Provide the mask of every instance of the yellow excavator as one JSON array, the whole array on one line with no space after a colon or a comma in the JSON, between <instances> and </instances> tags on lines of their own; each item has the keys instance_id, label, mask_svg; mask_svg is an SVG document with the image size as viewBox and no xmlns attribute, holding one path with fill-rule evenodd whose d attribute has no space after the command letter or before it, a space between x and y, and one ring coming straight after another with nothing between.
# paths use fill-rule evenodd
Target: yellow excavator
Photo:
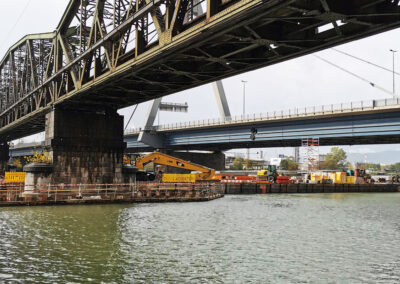
<instances>
[{"instance_id":1,"label":"yellow excavator","mask_svg":"<svg viewBox=\"0 0 400 284\"><path fill-rule=\"evenodd\" d=\"M266 178L267 181L272 182L276 182L277 178L278 178L279 174L277 171L277 170L276 166L272 165L268 165L268 168L263 170L258 171L257 173L257 177L262 178Z\"/></svg>"},{"instance_id":2,"label":"yellow excavator","mask_svg":"<svg viewBox=\"0 0 400 284\"><path fill-rule=\"evenodd\" d=\"M169 166L197 172L192 174L162 174L162 180L165 182L191 182L200 181L211 180L215 173L214 169L209 168L187 161L165 154L159 152L155 152L136 158L136 167L143 170L145 165L152 162L155 164Z\"/></svg>"}]
</instances>

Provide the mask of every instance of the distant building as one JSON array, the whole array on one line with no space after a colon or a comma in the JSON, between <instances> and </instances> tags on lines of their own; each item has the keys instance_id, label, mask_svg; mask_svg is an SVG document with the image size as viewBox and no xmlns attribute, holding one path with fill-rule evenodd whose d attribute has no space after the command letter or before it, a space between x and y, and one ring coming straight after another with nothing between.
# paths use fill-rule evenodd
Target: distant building
<instances>
[{"instance_id":1,"label":"distant building","mask_svg":"<svg viewBox=\"0 0 400 284\"><path fill-rule=\"evenodd\" d=\"M251 169L256 170L260 170L265 168L268 166L268 162L263 159L250 159L250 161ZM238 157L235 156L226 156L225 161L225 167L226 169L230 169L233 165L233 161ZM244 162L244 169L246 169L246 160L247 159L243 158Z\"/></svg>"},{"instance_id":2,"label":"distant building","mask_svg":"<svg viewBox=\"0 0 400 284\"><path fill-rule=\"evenodd\" d=\"M271 158L270 161L270 165L275 165L273 166L279 167L283 158Z\"/></svg>"},{"instance_id":3,"label":"distant building","mask_svg":"<svg viewBox=\"0 0 400 284\"><path fill-rule=\"evenodd\" d=\"M319 154L319 162L324 162L327 155L325 154Z\"/></svg>"}]
</instances>

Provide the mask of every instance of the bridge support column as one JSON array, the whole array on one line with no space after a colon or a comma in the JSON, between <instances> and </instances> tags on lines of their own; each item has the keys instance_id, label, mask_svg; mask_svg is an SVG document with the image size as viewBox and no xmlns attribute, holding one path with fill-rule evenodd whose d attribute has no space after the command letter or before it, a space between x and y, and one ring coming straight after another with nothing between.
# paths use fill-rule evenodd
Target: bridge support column
<instances>
[{"instance_id":1,"label":"bridge support column","mask_svg":"<svg viewBox=\"0 0 400 284\"><path fill-rule=\"evenodd\" d=\"M6 171L8 160L9 162L9 146L7 142L1 142L0 140L0 173L4 173Z\"/></svg>"},{"instance_id":2,"label":"bridge support column","mask_svg":"<svg viewBox=\"0 0 400 284\"><path fill-rule=\"evenodd\" d=\"M70 184L99 184L122 183L123 179L122 173L123 159L123 153L126 145L123 141L123 117L118 115L116 111L89 111L56 109L47 114L46 119L46 144L53 162L53 170L51 182L57 184L61 183Z\"/></svg>"}]
</instances>

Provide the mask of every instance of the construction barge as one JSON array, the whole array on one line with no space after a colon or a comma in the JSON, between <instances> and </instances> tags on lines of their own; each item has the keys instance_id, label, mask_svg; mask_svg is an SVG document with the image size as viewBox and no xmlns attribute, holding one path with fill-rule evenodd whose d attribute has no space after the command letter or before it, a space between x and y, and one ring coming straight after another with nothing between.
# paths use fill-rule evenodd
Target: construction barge
<instances>
[{"instance_id":1,"label":"construction barge","mask_svg":"<svg viewBox=\"0 0 400 284\"><path fill-rule=\"evenodd\" d=\"M147 182L142 183L126 184L82 185L41 185L29 190L24 190L24 185L11 185L4 187L0 191L0 207L13 206L61 205L86 204L134 203L177 202L194 202L209 201L223 197L224 195L221 184L213 183L189 184L185 183L169 184Z\"/></svg>"}]
</instances>

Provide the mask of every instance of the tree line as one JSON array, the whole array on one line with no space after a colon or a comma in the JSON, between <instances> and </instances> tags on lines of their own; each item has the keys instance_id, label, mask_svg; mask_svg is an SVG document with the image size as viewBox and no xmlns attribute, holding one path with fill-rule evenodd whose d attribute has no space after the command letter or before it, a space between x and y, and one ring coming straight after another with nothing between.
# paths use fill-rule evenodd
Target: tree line
<instances>
[{"instance_id":1,"label":"tree line","mask_svg":"<svg viewBox=\"0 0 400 284\"><path fill-rule=\"evenodd\" d=\"M319 170L339 170L354 169L353 165L347 161L347 154L342 148L338 147L332 147L329 153L325 156L324 160L319 162ZM400 172L400 162L388 166L383 169L380 164L372 163L358 163L354 166L357 168L375 171L381 171ZM254 166L251 160L240 157L236 157L230 167L231 170L239 170L248 169L250 170L254 168ZM287 158L281 160L279 168L281 170L287 170L294 171L300 169L300 165L295 161L291 158L287 157Z\"/></svg>"}]
</instances>

